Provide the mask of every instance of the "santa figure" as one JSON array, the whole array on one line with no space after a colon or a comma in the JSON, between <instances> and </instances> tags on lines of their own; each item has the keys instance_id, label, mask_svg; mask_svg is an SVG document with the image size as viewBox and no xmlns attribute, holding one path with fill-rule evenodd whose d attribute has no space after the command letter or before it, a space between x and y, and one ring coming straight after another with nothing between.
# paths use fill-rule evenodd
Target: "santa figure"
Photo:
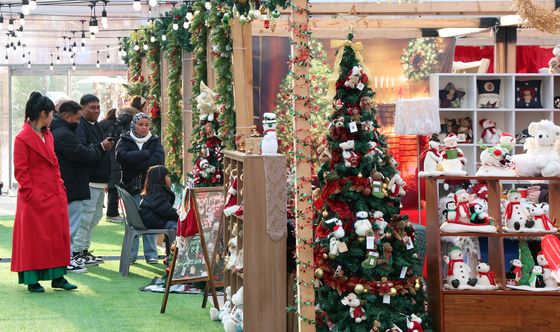
<instances>
[{"instance_id":1,"label":"santa figure","mask_svg":"<svg viewBox=\"0 0 560 332\"><path fill-rule=\"evenodd\" d=\"M410 318L410 320L407 325L408 331L409 332L422 332L424 331L421 325L422 321L420 318L413 314L412 314Z\"/></svg>"}]
</instances>

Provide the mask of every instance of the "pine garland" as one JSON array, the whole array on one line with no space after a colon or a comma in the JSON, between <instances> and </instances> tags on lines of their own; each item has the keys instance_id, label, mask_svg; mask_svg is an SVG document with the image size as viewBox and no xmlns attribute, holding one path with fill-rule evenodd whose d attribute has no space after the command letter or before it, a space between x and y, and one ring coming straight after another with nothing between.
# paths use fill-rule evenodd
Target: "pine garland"
<instances>
[{"instance_id":1,"label":"pine garland","mask_svg":"<svg viewBox=\"0 0 560 332\"><path fill-rule=\"evenodd\" d=\"M147 40L149 40L149 49L146 55L147 65L149 72L149 79L148 104L148 108L151 119L152 133L161 136L161 114L160 110L161 90L161 50L161 44L158 37L157 38L155 32L156 30L153 24L147 31Z\"/></svg>"}]
</instances>

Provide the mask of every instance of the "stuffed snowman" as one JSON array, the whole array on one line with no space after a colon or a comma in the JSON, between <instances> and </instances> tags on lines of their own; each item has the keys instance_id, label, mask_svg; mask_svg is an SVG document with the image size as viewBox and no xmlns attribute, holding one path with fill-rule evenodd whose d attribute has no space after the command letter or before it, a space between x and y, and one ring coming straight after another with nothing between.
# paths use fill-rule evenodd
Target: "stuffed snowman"
<instances>
[{"instance_id":1,"label":"stuffed snowman","mask_svg":"<svg viewBox=\"0 0 560 332\"><path fill-rule=\"evenodd\" d=\"M486 263L479 263L477 267L477 286L496 286L495 277L495 273L490 271L490 266Z\"/></svg>"},{"instance_id":2,"label":"stuffed snowman","mask_svg":"<svg viewBox=\"0 0 560 332\"><path fill-rule=\"evenodd\" d=\"M501 130L500 130L496 128L496 124L494 121L487 119L482 119L478 122L483 129L481 136L481 138L485 144L497 144L499 141Z\"/></svg>"},{"instance_id":3,"label":"stuffed snowman","mask_svg":"<svg viewBox=\"0 0 560 332\"><path fill-rule=\"evenodd\" d=\"M264 118L262 122L264 136L261 145L261 150L263 155L276 155L278 150L278 144L276 130L277 121L276 120L276 114L267 112L263 114Z\"/></svg>"},{"instance_id":4,"label":"stuffed snowman","mask_svg":"<svg viewBox=\"0 0 560 332\"><path fill-rule=\"evenodd\" d=\"M428 144L428 149L423 152L420 157L420 164L423 165L423 171L419 172L419 176L436 176L442 174L442 162L443 160L440 153L442 146L437 135L433 135Z\"/></svg>"},{"instance_id":5,"label":"stuffed snowman","mask_svg":"<svg viewBox=\"0 0 560 332\"><path fill-rule=\"evenodd\" d=\"M349 306L350 317L354 319L356 323L361 323L361 322L366 320L367 318L365 314L365 310L361 307L361 303L360 300L355 293L350 293L340 301L344 306Z\"/></svg>"},{"instance_id":6,"label":"stuffed snowman","mask_svg":"<svg viewBox=\"0 0 560 332\"><path fill-rule=\"evenodd\" d=\"M462 169L463 167L464 155L462 151L458 146L458 140L456 134L451 133L444 139L445 147L443 151L443 160L442 164L443 168L443 173L447 175L466 175L466 171Z\"/></svg>"},{"instance_id":7,"label":"stuffed snowman","mask_svg":"<svg viewBox=\"0 0 560 332\"><path fill-rule=\"evenodd\" d=\"M374 141L370 141L369 143L368 141L368 147L367 152L364 157L368 157L373 161L381 162L381 158L379 157L383 155L383 152L378 148L378 144Z\"/></svg>"},{"instance_id":8,"label":"stuffed snowman","mask_svg":"<svg viewBox=\"0 0 560 332\"><path fill-rule=\"evenodd\" d=\"M545 284L543 276L543 269L540 265L535 265L532 270L530 275L529 282L530 287L535 288L545 288Z\"/></svg>"},{"instance_id":9,"label":"stuffed snowman","mask_svg":"<svg viewBox=\"0 0 560 332\"><path fill-rule=\"evenodd\" d=\"M504 217L506 224L507 231L512 232L519 232L524 227L525 227L529 218L529 214L527 210L521 205L521 196L520 192L514 189L508 191L507 197L508 201L506 207Z\"/></svg>"},{"instance_id":10,"label":"stuffed snowman","mask_svg":"<svg viewBox=\"0 0 560 332\"><path fill-rule=\"evenodd\" d=\"M339 243L338 239L334 236L331 236L329 240L329 255L330 257L334 257L338 256L340 252L339 247Z\"/></svg>"},{"instance_id":11,"label":"stuffed snowman","mask_svg":"<svg viewBox=\"0 0 560 332\"><path fill-rule=\"evenodd\" d=\"M455 194L455 201L457 205L458 215L456 220L460 223L470 224L471 213L469 205L473 197L464 189L459 189Z\"/></svg>"},{"instance_id":12,"label":"stuffed snowman","mask_svg":"<svg viewBox=\"0 0 560 332\"><path fill-rule=\"evenodd\" d=\"M477 278L472 278L471 269L468 265L464 263L463 254L460 248L456 246L452 246L446 256L443 256L443 261L448 265L447 282L446 287L449 288L462 289L476 286Z\"/></svg>"},{"instance_id":13,"label":"stuffed snowman","mask_svg":"<svg viewBox=\"0 0 560 332\"><path fill-rule=\"evenodd\" d=\"M355 232L358 236L365 237L368 232L372 230L372 225L369 220L368 218L369 214L367 211L359 211L356 215L356 220L354 223Z\"/></svg>"},{"instance_id":14,"label":"stuffed snowman","mask_svg":"<svg viewBox=\"0 0 560 332\"><path fill-rule=\"evenodd\" d=\"M556 280L551 274L552 271L542 251L537 254L537 261L538 265L542 268L543 272L543 277L546 287L555 288L557 287L557 283Z\"/></svg>"},{"instance_id":15,"label":"stuffed snowman","mask_svg":"<svg viewBox=\"0 0 560 332\"><path fill-rule=\"evenodd\" d=\"M549 218L546 214L544 209L545 203L541 203L540 205L534 204L530 207L529 213L531 218L534 223L533 229L536 231L551 232L557 232L557 229L554 224Z\"/></svg>"},{"instance_id":16,"label":"stuffed snowman","mask_svg":"<svg viewBox=\"0 0 560 332\"><path fill-rule=\"evenodd\" d=\"M470 206L470 210L471 216L470 222L474 224L485 225L489 225L491 220L483 205L477 202L473 202L468 206Z\"/></svg>"}]
</instances>

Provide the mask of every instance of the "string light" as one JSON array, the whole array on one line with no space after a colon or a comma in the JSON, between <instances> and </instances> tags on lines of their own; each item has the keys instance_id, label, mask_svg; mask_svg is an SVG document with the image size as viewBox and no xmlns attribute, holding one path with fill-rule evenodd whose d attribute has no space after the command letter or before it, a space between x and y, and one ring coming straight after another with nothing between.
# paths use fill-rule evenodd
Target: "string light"
<instances>
[{"instance_id":1,"label":"string light","mask_svg":"<svg viewBox=\"0 0 560 332\"><path fill-rule=\"evenodd\" d=\"M35 10L37 8L37 4L36 0L30 0L29 3L29 7L31 11Z\"/></svg>"},{"instance_id":2,"label":"string light","mask_svg":"<svg viewBox=\"0 0 560 332\"><path fill-rule=\"evenodd\" d=\"M76 65L74 61L72 65L72 70L75 71L76 69Z\"/></svg>"},{"instance_id":3,"label":"string light","mask_svg":"<svg viewBox=\"0 0 560 332\"><path fill-rule=\"evenodd\" d=\"M149 48L148 44L147 43L143 45L143 50L147 51Z\"/></svg>"},{"instance_id":4,"label":"string light","mask_svg":"<svg viewBox=\"0 0 560 332\"><path fill-rule=\"evenodd\" d=\"M25 22L25 15L22 13L20 13L20 17L19 21L21 26L24 26Z\"/></svg>"},{"instance_id":5,"label":"string light","mask_svg":"<svg viewBox=\"0 0 560 332\"><path fill-rule=\"evenodd\" d=\"M28 59L27 68L31 68L31 65L30 52L28 52Z\"/></svg>"},{"instance_id":6,"label":"string light","mask_svg":"<svg viewBox=\"0 0 560 332\"><path fill-rule=\"evenodd\" d=\"M63 36L64 43L63 47L64 45L63 50L63 56L66 56L67 54L66 39L68 37Z\"/></svg>"},{"instance_id":7,"label":"string light","mask_svg":"<svg viewBox=\"0 0 560 332\"><path fill-rule=\"evenodd\" d=\"M6 52L5 59L5 60L6 65L9 61L8 55Z\"/></svg>"},{"instance_id":8,"label":"string light","mask_svg":"<svg viewBox=\"0 0 560 332\"><path fill-rule=\"evenodd\" d=\"M12 17L10 17L8 25L8 31L14 31L14 21Z\"/></svg>"},{"instance_id":9,"label":"string light","mask_svg":"<svg viewBox=\"0 0 560 332\"><path fill-rule=\"evenodd\" d=\"M51 62L49 68L52 72L54 68L53 61L53 55L51 52L50 56L51 58Z\"/></svg>"},{"instance_id":10,"label":"string light","mask_svg":"<svg viewBox=\"0 0 560 332\"><path fill-rule=\"evenodd\" d=\"M29 15L30 11L29 2L29 0L22 0L22 5L21 9L23 14L25 15Z\"/></svg>"},{"instance_id":11,"label":"string light","mask_svg":"<svg viewBox=\"0 0 560 332\"><path fill-rule=\"evenodd\" d=\"M135 41L134 48L135 52L136 51L140 50L140 47L137 41Z\"/></svg>"},{"instance_id":12,"label":"string light","mask_svg":"<svg viewBox=\"0 0 560 332\"><path fill-rule=\"evenodd\" d=\"M190 22L187 20L185 20L183 24L183 28L186 29L188 29L190 25Z\"/></svg>"},{"instance_id":13,"label":"string light","mask_svg":"<svg viewBox=\"0 0 560 332\"><path fill-rule=\"evenodd\" d=\"M166 41L167 40L167 36L166 36L165 32L164 32L161 37L162 41Z\"/></svg>"},{"instance_id":14,"label":"string light","mask_svg":"<svg viewBox=\"0 0 560 332\"><path fill-rule=\"evenodd\" d=\"M96 67L99 68L100 68L99 54L100 52L98 49L97 54L97 58Z\"/></svg>"},{"instance_id":15,"label":"string light","mask_svg":"<svg viewBox=\"0 0 560 332\"><path fill-rule=\"evenodd\" d=\"M95 40L96 36L96 34L94 33L90 33L90 38L91 40Z\"/></svg>"},{"instance_id":16,"label":"string light","mask_svg":"<svg viewBox=\"0 0 560 332\"><path fill-rule=\"evenodd\" d=\"M156 0L149 0L149 6L154 7L158 5L158 1Z\"/></svg>"},{"instance_id":17,"label":"string light","mask_svg":"<svg viewBox=\"0 0 560 332\"><path fill-rule=\"evenodd\" d=\"M109 63L110 63L110 52L109 47L111 46L107 45L106 44L107 48L107 52L108 52L106 59L106 62Z\"/></svg>"},{"instance_id":18,"label":"string light","mask_svg":"<svg viewBox=\"0 0 560 332\"><path fill-rule=\"evenodd\" d=\"M172 29L175 31L177 31L179 27L177 21L176 17L175 19L174 17L173 20Z\"/></svg>"},{"instance_id":19,"label":"string light","mask_svg":"<svg viewBox=\"0 0 560 332\"><path fill-rule=\"evenodd\" d=\"M55 47L57 48L57 54L56 63L59 64L60 64L60 48L59 46Z\"/></svg>"},{"instance_id":20,"label":"string light","mask_svg":"<svg viewBox=\"0 0 560 332\"><path fill-rule=\"evenodd\" d=\"M140 11L141 9L141 4L140 0L134 0L133 5L133 9L136 11Z\"/></svg>"},{"instance_id":21,"label":"string light","mask_svg":"<svg viewBox=\"0 0 560 332\"><path fill-rule=\"evenodd\" d=\"M156 37L153 35L151 35L150 38L150 42L155 43L156 41Z\"/></svg>"},{"instance_id":22,"label":"string light","mask_svg":"<svg viewBox=\"0 0 560 332\"><path fill-rule=\"evenodd\" d=\"M102 15L101 21L103 29L107 29L108 27L108 19L107 14L106 7L108 0L102 0L104 4L103 6Z\"/></svg>"}]
</instances>

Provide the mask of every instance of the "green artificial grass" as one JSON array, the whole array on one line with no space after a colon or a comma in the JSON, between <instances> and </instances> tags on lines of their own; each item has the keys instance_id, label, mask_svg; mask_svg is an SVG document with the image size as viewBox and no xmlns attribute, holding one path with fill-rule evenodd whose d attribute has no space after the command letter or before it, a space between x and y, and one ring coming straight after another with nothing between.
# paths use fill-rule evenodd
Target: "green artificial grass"
<instances>
[{"instance_id":1,"label":"green artificial grass","mask_svg":"<svg viewBox=\"0 0 560 332\"><path fill-rule=\"evenodd\" d=\"M131 266L129 276L125 278L118 273L119 261L108 261L101 265L88 268L88 273L80 274L69 273L66 279L79 286L76 291L53 290L50 286L50 281L42 281L47 293L29 293L24 285L17 285L17 274L10 271L10 263L0 262L0 331L174 331L223 331L222 325L209 319L208 308L201 309L202 295L186 295L170 294L166 314L159 314L163 293L140 292L139 288L148 284L153 277L162 275L164 268L163 264L153 265L146 264L142 259L138 263ZM119 255L122 241L123 225L107 223L103 219L94 231L92 247L96 255ZM13 221L12 217L0 217L0 258L10 257L11 236Z\"/></svg>"}]
</instances>

